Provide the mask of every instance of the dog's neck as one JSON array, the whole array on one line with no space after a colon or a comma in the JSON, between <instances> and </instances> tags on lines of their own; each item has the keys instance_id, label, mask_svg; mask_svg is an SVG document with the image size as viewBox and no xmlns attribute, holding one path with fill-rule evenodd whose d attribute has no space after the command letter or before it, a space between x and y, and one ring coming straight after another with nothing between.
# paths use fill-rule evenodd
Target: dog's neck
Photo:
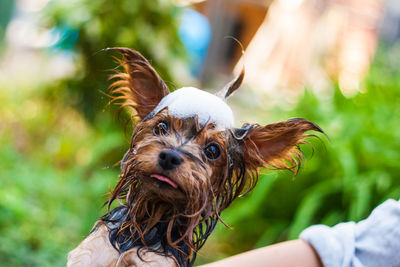
<instances>
[{"instance_id":1,"label":"dog's neck","mask_svg":"<svg viewBox=\"0 0 400 267\"><path fill-rule=\"evenodd\" d=\"M132 231L131 227L124 227L128 221L132 220L132 219L127 206L122 205L112 210L100 219L105 223L105 224L109 231L109 239L114 248L121 254L131 249L136 248L138 249L138 255L140 255L141 250L153 252L166 257L173 257L178 262L179 266L191 266L194 261L196 256L194 251L189 258L190 248L182 241L178 243L176 248L170 245L167 239L168 215L163 218L146 233L144 235L144 241L139 235L137 231ZM172 227L171 236L172 240L178 240L180 236L186 229L182 229L186 224L183 217L182 219L177 219L175 225ZM212 228L201 240L201 245L203 245L206 239L215 227L215 223L213 223Z\"/></svg>"}]
</instances>

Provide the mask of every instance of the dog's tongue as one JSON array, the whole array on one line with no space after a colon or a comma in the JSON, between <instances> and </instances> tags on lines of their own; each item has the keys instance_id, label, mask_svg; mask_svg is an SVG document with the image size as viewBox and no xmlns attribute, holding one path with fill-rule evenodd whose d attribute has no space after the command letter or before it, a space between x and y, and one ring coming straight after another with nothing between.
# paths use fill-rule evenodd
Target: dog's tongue
<instances>
[{"instance_id":1,"label":"dog's tongue","mask_svg":"<svg viewBox=\"0 0 400 267\"><path fill-rule=\"evenodd\" d=\"M172 187L176 188L178 187L177 184L172 181L172 180L165 176L158 174L151 174L150 177L154 178L167 183L171 185Z\"/></svg>"}]
</instances>

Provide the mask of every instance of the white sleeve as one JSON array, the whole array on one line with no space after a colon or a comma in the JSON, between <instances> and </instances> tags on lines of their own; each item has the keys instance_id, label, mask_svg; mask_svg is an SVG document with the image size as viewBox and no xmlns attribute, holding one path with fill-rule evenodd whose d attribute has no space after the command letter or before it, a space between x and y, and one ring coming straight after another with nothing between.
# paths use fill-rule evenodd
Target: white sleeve
<instances>
[{"instance_id":1,"label":"white sleeve","mask_svg":"<svg viewBox=\"0 0 400 267\"><path fill-rule=\"evenodd\" d=\"M329 227L324 225L318 225L312 226L306 229L300 234L300 238L311 244L318 254L322 262L325 267L371 267L382 266L389 267L400 266L400 202L393 200L388 200L375 208L368 218L358 223L351 222L341 223L333 227Z\"/></svg>"}]
</instances>

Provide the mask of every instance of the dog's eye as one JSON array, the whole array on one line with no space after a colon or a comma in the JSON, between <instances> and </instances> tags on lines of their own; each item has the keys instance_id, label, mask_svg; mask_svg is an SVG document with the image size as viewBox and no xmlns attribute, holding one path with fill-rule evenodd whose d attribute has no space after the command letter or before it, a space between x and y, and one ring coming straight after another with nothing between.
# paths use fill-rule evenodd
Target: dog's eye
<instances>
[{"instance_id":1,"label":"dog's eye","mask_svg":"<svg viewBox=\"0 0 400 267\"><path fill-rule=\"evenodd\" d=\"M154 135L167 135L168 133L168 126L167 122L163 121L159 122L154 128L153 131Z\"/></svg>"},{"instance_id":2,"label":"dog's eye","mask_svg":"<svg viewBox=\"0 0 400 267\"><path fill-rule=\"evenodd\" d=\"M219 145L218 145L214 143L210 143L205 147L204 152L208 159L215 160L219 158L221 153Z\"/></svg>"}]
</instances>

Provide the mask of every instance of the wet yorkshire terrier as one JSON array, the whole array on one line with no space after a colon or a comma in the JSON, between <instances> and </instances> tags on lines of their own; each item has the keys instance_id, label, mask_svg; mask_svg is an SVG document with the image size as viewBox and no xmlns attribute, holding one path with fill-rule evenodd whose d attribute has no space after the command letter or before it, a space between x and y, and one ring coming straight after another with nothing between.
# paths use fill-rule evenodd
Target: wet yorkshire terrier
<instances>
[{"instance_id":1,"label":"wet yorkshire terrier","mask_svg":"<svg viewBox=\"0 0 400 267\"><path fill-rule=\"evenodd\" d=\"M119 206L110 211L97 222L86 239L75 249L69 253L67 266L191 266L195 259L196 253L203 245L219 221L221 212L226 208L239 196L248 192L256 185L258 177L258 167L271 167L277 169L287 169L297 172L302 156L299 145L305 142L304 138L314 135L305 134L310 130L323 132L317 125L307 120L298 118L263 126L256 124L245 124L240 128L235 128L232 110L226 103L227 98L240 86L244 76L244 71L215 95L190 87L185 87L170 93L167 86L147 60L139 52L126 48L106 49L121 52L124 72L113 75L114 81L111 86L114 101L120 101L122 106L131 108L137 113L138 121L133 132L130 147L121 161L121 173L119 182L113 190L108 203L109 208L113 201L118 200Z\"/></svg>"}]
</instances>

